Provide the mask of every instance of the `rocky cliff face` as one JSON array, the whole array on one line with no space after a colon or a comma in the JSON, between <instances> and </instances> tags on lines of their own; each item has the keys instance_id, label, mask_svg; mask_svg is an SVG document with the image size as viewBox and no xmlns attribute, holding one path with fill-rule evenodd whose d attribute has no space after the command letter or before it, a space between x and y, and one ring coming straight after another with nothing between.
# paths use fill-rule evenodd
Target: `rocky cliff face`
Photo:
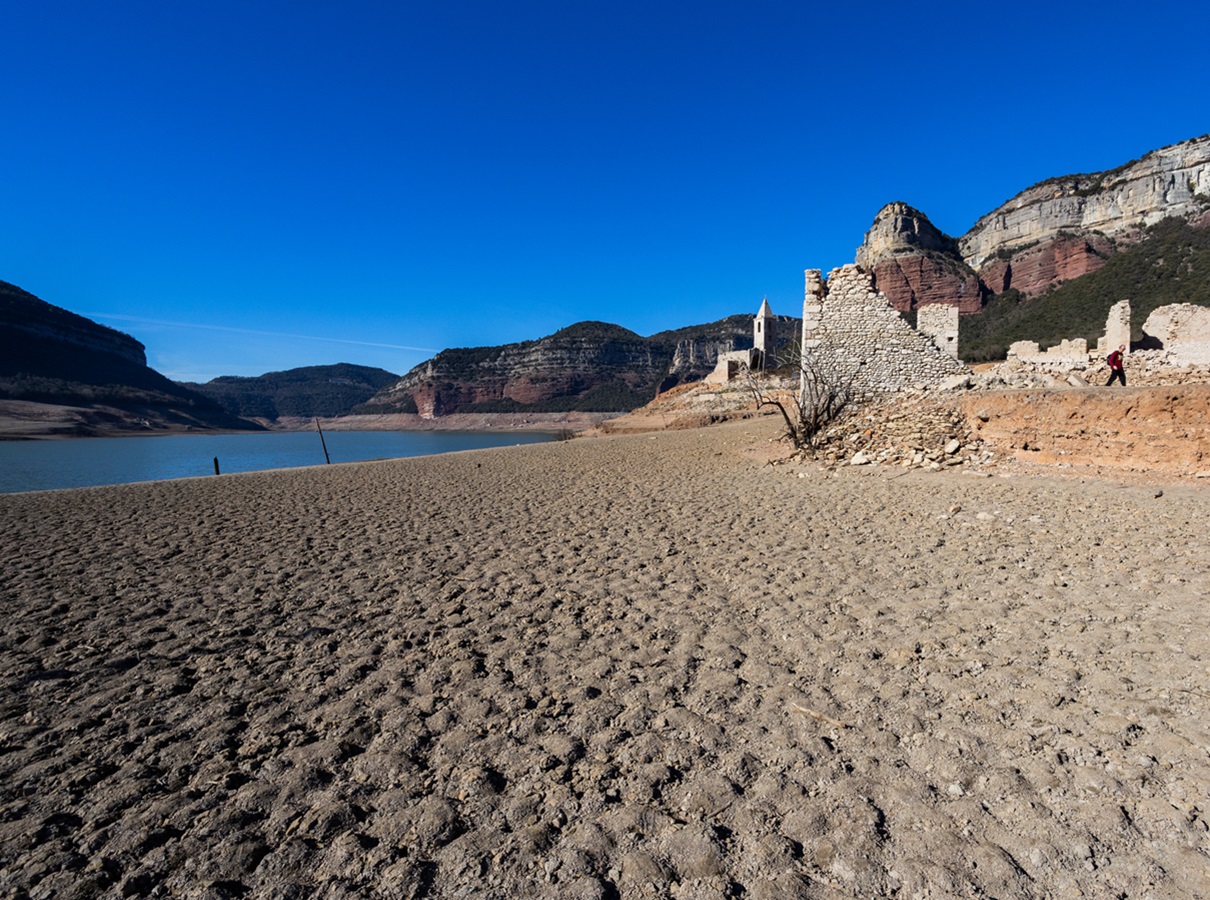
<instances>
[{"instance_id":1,"label":"rocky cliff face","mask_svg":"<svg viewBox=\"0 0 1210 900\"><path fill-rule=\"evenodd\" d=\"M958 243L935 227L924 214L902 202L892 202L880 210L856 255L855 264L868 271L877 262L898 257L931 252L954 256L958 256Z\"/></svg>"},{"instance_id":2,"label":"rocky cliff face","mask_svg":"<svg viewBox=\"0 0 1210 900\"><path fill-rule=\"evenodd\" d=\"M1027 189L978 220L958 242L963 259L978 270L998 253L1014 252L1032 244L1051 241L1064 233L1083 235L1098 232L1109 238L1128 238L1142 226L1154 224L1164 218L1198 216L1205 212L1206 198L1210 198L1210 134L1151 152L1138 160L1109 171L1051 179Z\"/></svg>"},{"instance_id":3,"label":"rocky cliff face","mask_svg":"<svg viewBox=\"0 0 1210 900\"><path fill-rule=\"evenodd\" d=\"M1058 283L1074 279L1100 269L1115 251L1114 243L1103 235L1092 234L1085 236L1062 236L1022 250L1012 255L994 258L980 270L979 276L990 293L997 294L1013 288L1028 297L1039 296Z\"/></svg>"},{"instance_id":4,"label":"rocky cliff face","mask_svg":"<svg viewBox=\"0 0 1210 900\"><path fill-rule=\"evenodd\" d=\"M31 339L57 346L110 355L136 366L146 366L145 348L140 342L128 335L46 302L14 285L0 281L0 327L9 339L18 341Z\"/></svg>"},{"instance_id":5,"label":"rocky cliff face","mask_svg":"<svg viewBox=\"0 0 1210 900\"><path fill-rule=\"evenodd\" d=\"M885 295L894 308L902 312L914 310L923 305L942 304L957 306L961 314L978 313L983 306L984 290L976 273L964 266L958 258L936 255L910 255L875 262L869 269L873 277L875 287Z\"/></svg>"},{"instance_id":6,"label":"rocky cliff face","mask_svg":"<svg viewBox=\"0 0 1210 900\"><path fill-rule=\"evenodd\" d=\"M468 411L505 412L559 402L565 409L630 408L650 398L667 370L670 353L649 345L643 338L619 327L600 323L582 323L540 340L494 347L446 350L419 366L367 403L365 410L409 409L413 405L422 416L433 417Z\"/></svg>"},{"instance_id":7,"label":"rocky cliff face","mask_svg":"<svg viewBox=\"0 0 1210 900\"><path fill-rule=\"evenodd\" d=\"M885 295L894 308L902 312L914 310L923 305L938 303L958 306L962 314L978 312L982 307L984 291L975 272L964 263L958 251L958 242L935 227L924 214L902 202L887 204L877 215L856 255L856 265L873 275L875 287Z\"/></svg>"},{"instance_id":8,"label":"rocky cliff face","mask_svg":"<svg viewBox=\"0 0 1210 900\"><path fill-rule=\"evenodd\" d=\"M617 326L596 322L579 323L543 339L495 347L445 350L414 369L357 410L363 412L415 411L428 419L467 412L555 412L573 410L589 412L624 412L650 401L659 391L703 376L713 369L720 353L752 345L752 315L739 315L715 323L667 332L645 338ZM787 341L795 339L797 318L777 317Z\"/></svg>"},{"instance_id":9,"label":"rocky cliff face","mask_svg":"<svg viewBox=\"0 0 1210 900\"><path fill-rule=\"evenodd\" d=\"M1097 271L1119 247L1136 240L1143 227L1177 216L1203 227L1210 222L1210 139L1209 135L1151 152L1139 160L1105 172L1050 179L1024 191L981 219L961 238L954 240L936 229L922 213L899 201L880 210L856 255L857 265L874 275L875 283L897 310L908 311L930 303L957 305L963 314L978 312L987 297L1013 288L1028 298L1040 296L1058 284Z\"/></svg>"}]
</instances>

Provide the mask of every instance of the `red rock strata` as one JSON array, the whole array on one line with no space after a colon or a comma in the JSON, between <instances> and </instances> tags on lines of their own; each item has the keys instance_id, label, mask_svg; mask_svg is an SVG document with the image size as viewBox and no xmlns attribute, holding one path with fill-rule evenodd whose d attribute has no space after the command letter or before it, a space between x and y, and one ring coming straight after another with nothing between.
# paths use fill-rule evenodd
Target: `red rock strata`
<instances>
[{"instance_id":1,"label":"red rock strata","mask_svg":"<svg viewBox=\"0 0 1210 900\"><path fill-rule=\"evenodd\" d=\"M961 314L978 313L982 307L983 293L979 278L972 272L964 272L951 262L924 255L909 255L881 260L872 266L875 287L886 296L894 308L902 312L914 310L922 305L938 303L958 306Z\"/></svg>"},{"instance_id":2,"label":"red rock strata","mask_svg":"<svg viewBox=\"0 0 1210 900\"><path fill-rule=\"evenodd\" d=\"M1061 236L1013 255L1009 260L993 259L980 271L979 276L990 292L995 295L1012 287L1028 297L1040 296L1059 283L1077 278L1100 269L1113 252L1113 244L1109 239L1096 234L1082 236Z\"/></svg>"}]
</instances>

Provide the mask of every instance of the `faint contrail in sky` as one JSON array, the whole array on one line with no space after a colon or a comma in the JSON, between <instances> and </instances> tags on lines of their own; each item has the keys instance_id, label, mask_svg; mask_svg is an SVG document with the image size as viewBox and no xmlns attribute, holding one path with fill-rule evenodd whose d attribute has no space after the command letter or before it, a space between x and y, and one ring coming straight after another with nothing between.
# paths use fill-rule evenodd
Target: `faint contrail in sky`
<instances>
[{"instance_id":1,"label":"faint contrail in sky","mask_svg":"<svg viewBox=\"0 0 1210 900\"><path fill-rule=\"evenodd\" d=\"M91 318L130 322L145 324L226 332L240 334L309 340L419 352L438 353L436 349L318 336L256 330L196 323L179 322L105 313L87 312L81 314Z\"/></svg>"}]
</instances>

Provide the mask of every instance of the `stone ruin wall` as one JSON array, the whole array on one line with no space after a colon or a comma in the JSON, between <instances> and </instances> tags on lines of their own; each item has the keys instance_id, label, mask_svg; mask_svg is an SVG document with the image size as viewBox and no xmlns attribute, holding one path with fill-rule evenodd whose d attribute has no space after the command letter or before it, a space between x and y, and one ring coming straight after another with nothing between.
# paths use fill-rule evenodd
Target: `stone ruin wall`
<instances>
[{"instance_id":1,"label":"stone ruin wall","mask_svg":"<svg viewBox=\"0 0 1210 900\"><path fill-rule=\"evenodd\" d=\"M1131 351L1130 329L1131 307L1129 299L1115 303L1108 313L1105 333L1099 338L1095 349L1090 352L1087 340L1082 338L1066 339L1044 350L1035 341L1022 341L1011 343L1005 358L1010 363L1052 373L1062 373L1097 367L1098 361L1102 362L1112 350L1124 346L1128 355Z\"/></svg>"},{"instance_id":2,"label":"stone ruin wall","mask_svg":"<svg viewBox=\"0 0 1210 900\"><path fill-rule=\"evenodd\" d=\"M1130 354L1131 338L1131 305L1129 299L1118 302L1111 307L1107 317L1105 333L1098 342L1097 353L1101 356L1107 356L1113 350L1124 345L1126 354Z\"/></svg>"},{"instance_id":3,"label":"stone ruin wall","mask_svg":"<svg viewBox=\"0 0 1210 900\"><path fill-rule=\"evenodd\" d=\"M1172 365L1210 365L1210 308L1185 303L1169 305L1155 309L1143 325L1144 336L1159 343L1166 358Z\"/></svg>"},{"instance_id":4,"label":"stone ruin wall","mask_svg":"<svg viewBox=\"0 0 1210 900\"><path fill-rule=\"evenodd\" d=\"M1125 344L1128 355L1126 371L1129 384L1150 386L1210 383L1210 308L1178 303L1153 310L1142 327L1143 339L1131 350L1130 331L1131 301L1123 300L1112 307L1107 318L1105 334L1098 339L1096 348L1090 351L1084 339L1065 340L1042 351L1036 341L1015 342L1009 349L1007 360L975 379L973 387L1046 387L1081 386L1103 384L1109 374L1106 358L1110 351Z\"/></svg>"},{"instance_id":5,"label":"stone ruin wall","mask_svg":"<svg viewBox=\"0 0 1210 900\"><path fill-rule=\"evenodd\" d=\"M1041 367L1082 368L1088 364L1090 356L1086 339L1063 339L1060 344L1041 350L1037 341L1020 341L1012 343L1007 351L1006 358L1021 364Z\"/></svg>"},{"instance_id":6,"label":"stone ruin wall","mask_svg":"<svg viewBox=\"0 0 1210 900\"><path fill-rule=\"evenodd\" d=\"M939 303L932 303L917 308L917 331L931 338L935 344L957 360L959 358L958 345L960 308L957 304Z\"/></svg>"},{"instance_id":7,"label":"stone ruin wall","mask_svg":"<svg viewBox=\"0 0 1210 900\"><path fill-rule=\"evenodd\" d=\"M725 352L719 354L715 368L703 379L703 383L719 385L728 383L742 376L744 372L753 368L756 362L758 350L753 349Z\"/></svg>"},{"instance_id":8,"label":"stone ruin wall","mask_svg":"<svg viewBox=\"0 0 1210 900\"><path fill-rule=\"evenodd\" d=\"M951 377L970 373L966 366L937 345L931 337L912 328L873 285L872 276L851 264L832 271L825 285L820 270L806 269L802 345L804 359L814 357L844 380L852 376L853 386L860 395L869 397L921 387L935 387Z\"/></svg>"}]
</instances>

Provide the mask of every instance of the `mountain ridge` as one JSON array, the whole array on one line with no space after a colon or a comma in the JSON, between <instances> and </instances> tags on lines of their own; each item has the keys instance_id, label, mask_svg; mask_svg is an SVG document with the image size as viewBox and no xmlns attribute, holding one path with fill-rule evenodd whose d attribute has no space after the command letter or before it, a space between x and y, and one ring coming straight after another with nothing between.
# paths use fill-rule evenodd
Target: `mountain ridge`
<instances>
[{"instance_id":1,"label":"mountain ridge","mask_svg":"<svg viewBox=\"0 0 1210 900\"><path fill-rule=\"evenodd\" d=\"M451 348L413 368L398 381L355 410L360 414L416 413L428 419L457 413L625 412L647 403L659 391L705 376L714 366L720 353L752 347L752 315L737 315L715 322L657 333L645 338L621 326L595 321L577 322L541 339L491 347ZM786 344L798 319L777 316Z\"/></svg>"},{"instance_id":2,"label":"mountain ridge","mask_svg":"<svg viewBox=\"0 0 1210 900\"><path fill-rule=\"evenodd\" d=\"M1179 218L1198 227L1210 226L1210 138L1208 134L1154 150L1137 159L1101 172L1051 177L1021 191L980 218L961 236L953 239L936 228L921 211L898 200L880 209L855 254L856 263L874 274L875 284L902 313L933 303L956 305L965 316L980 312L989 299L1011 290L1028 298L1040 297L1059 285L1099 270L1110 257L1141 240L1149 227L1167 218Z\"/></svg>"},{"instance_id":3,"label":"mountain ridge","mask_svg":"<svg viewBox=\"0 0 1210 900\"><path fill-rule=\"evenodd\" d=\"M145 348L137 339L52 305L6 282L0 282L0 399L115 407L125 427L246 427L246 417L265 420L317 415L406 413L431 418L456 414L621 413L643 405L660 392L707 375L722 353L751 347L753 315L741 314L643 337L621 326L599 321L576 322L542 338L495 346L445 349L401 376L350 364L305 367L248 378L224 375L205 384L173 383L147 366ZM1006 335L1045 342L1061 327L1067 337L1101 328L1104 308L1134 293L1138 315L1162 302L1210 302L1210 266L1202 243L1210 232L1210 134L1161 148L1104 172L1051 177L1024 189L982 217L962 236L952 237L937 229L923 212L901 200L884 205L854 256L895 308L906 314L936 302L958 306L965 322L963 343L972 362L1004 351ZM791 315L775 317L782 345L795 341L801 321ZM1108 267L1111 279L1092 277Z\"/></svg>"},{"instance_id":4,"label":"mountain ridge","mask_svg":"<svg viewBox=\"0 0 1210 900\"><path fill-rule=\"evenodd\" d=\"M183 386L212 399L230 413L244 418L274 420L285 417L328 417L348 414L353 408L371 398L381 389L397 381L400 376L380 368L355 365L350 363L338 363L330 365L309 366L267 373L257 376L220 376L204 383L180 382Z\"/></svg>"},{"instance_id":5,"label":"mountain ridge","mask_svg":"<svg viewBox=\"0 0 1210 900\"><path fill-rule=\"evenodd\" d=\"M213 401L178 384L146 365L145 347L135 338L49 303L11 283L0 281L0 400L9 401L7 417L14 418L16 409L31 411L28 431L18 426L4 430L5 437L65 434L79 436L117 432L132 433L187 429L255 429L257 425L227 413ZM46 417L30 408L35 404L71 411Z\"/></svg>"}]
</instances>

